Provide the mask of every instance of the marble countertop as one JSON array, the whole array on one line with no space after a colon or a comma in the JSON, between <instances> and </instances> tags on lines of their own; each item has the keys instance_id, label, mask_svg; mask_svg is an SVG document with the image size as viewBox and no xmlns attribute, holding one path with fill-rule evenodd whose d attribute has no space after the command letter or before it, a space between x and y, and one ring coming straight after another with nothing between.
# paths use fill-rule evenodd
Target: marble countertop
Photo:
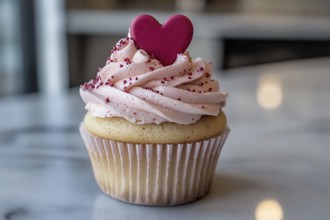
<instances>
[{"instance_id":1,"label":"marble countertop","mask_svg":"<svg viewBox=\"0 0 330 220\"><path fill-rule=\"evenodd\" d=\"M221 81L222 88L230 93L225 110L232 131L222 152L211 191L206 197L193 203L174 207L148 207L131 205L114 200L102 194L95 183L87 152L78 131L78 126L84 114L83 104L78 95L77 88L62 96L50 97L35 95L29 95L0 99L0 219L10 220L17 219L33 220L38 219L56 220L63 219L78 220L91 219L95 220L112 219L226 219L230 220L247 219L265 220L314 219L330 219L330 145L330 98L330 57L231 70L217 76Z\"/></svg>"}]
</instances>

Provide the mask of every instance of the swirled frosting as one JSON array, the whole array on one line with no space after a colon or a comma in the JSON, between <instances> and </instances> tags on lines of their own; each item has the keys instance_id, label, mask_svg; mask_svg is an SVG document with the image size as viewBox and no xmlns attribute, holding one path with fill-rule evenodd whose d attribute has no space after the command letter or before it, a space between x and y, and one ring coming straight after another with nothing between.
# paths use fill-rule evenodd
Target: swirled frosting
<instances>
[{"instance_id":1,"label":"swirled frosting","mask_svg":"<svg viewBox=\"0 0 330 220\"><path fill-rule=\"evenodd\" d=\"M228 94L220 91L218 82L212 79L212 68L210 64L206 62L201 58L192 59L187 52L184 54L178 54L174 63L164 67L158 60L147 54L144 50L138 49L130 37L127 37L120 40L113 49L110 57L107 61L105 66L99 70L96 78L82 85L80 89L80 94L83 100L86 104L85 108L95 117L122 117L131 122L141 124L151 123L174 122L180 124L188 124L196 122L204 115L218 115L220 109L224 104Z\"/></svg>"}]
</instances>

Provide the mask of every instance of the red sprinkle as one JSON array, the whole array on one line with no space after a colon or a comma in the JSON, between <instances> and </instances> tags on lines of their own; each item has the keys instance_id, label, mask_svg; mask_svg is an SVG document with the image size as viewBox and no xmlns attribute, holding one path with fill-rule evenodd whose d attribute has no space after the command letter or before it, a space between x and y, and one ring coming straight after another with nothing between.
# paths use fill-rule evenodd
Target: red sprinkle
<instances>
[{"instance_id":1,"label":"red sprinkle","mask_svg":"<svg viewBox=\"0 0 330 220\"><path fill-rule=\"evenodd\" d=\"M205 84L203 83L199 83L199 86L203 86Z\"/></svg>"},{"instance_id":2,"label":"red sprinkle","mask_svg":"<svg viewBox=\"0 0 330 220\"><path fill-rule=\"evenodd\" d=\"M121 65L118 67L122 68L123 66L123 64L119 64Z\"/></svg>"},{"instance_id":3,"label":"red sprinkle","mask_svg":"<svg viewBox=\"0 0 330 220\"><path fill-rule=\"evenodd\" d=\"M127 82L127 80L124 80L123 82L124 86Z\"/></svg>"},{"instance_id":4,"label":"red sprinkle","mask_svg":"<svg viewBox=\"0 0 330 220\"><path fill-rule=\"evenodd\" d=\"M109 103L110 101L111 100L107 97L105 100L105 103Z\"/></svg>"},{"instance_id":5,"label":"red sprinkle","mask_svg":"<svg viewBox=\"0 0 330 220\"><path fill-rule=\"evenodd\" d=\"M125 61L127 65L132 63L131 62L131 61L128 57L123 60Z\"/></svg>"},{"instance_id":6,"label":"red sprinkle","mask_svg":"<svg viewBox=\"0 0 330 220\"><path fill-rule=\"evenodd\" d=\"M212 88L209 88L208 91L211 92L212 90Z\"/></svg>"},{"instance_id":7,"label":"red sprinkle","mask_svg":"<svg viewBox=\"0 0 330 220\"><path fill-rule=\"evenodd\" d=\"M88 90L88 86L89 87L87 83L84 83L84 84L79 87L83 89L85 90Z\"/></svg>"},{"instance_id":8,"label":"red sprinkle","mask_svg":"<svg viewBox=\"0 0 330 220\"><path fill-rule=\"evenodd\" d=\"M138 80L138 77L136 77L135 80Z\"/></svg>"},{"instance_id":9,"label":"red sprinkle","mask_svg":"<svg viewBox=\"0 0 330 220\"><path fill-rule=\"evenodd\" d=\"M206 77L209 78L211 76L210 73L206 73Z\"/></svg>"},{"instance_id":10,"label":"red sprinkle","mask_svg":"<svg viewBox=\"0 0 330 220\"><path fill-rule=\"evenodd\" d=\"M111 53L112 53L118 50L119 49L115 46L114 45L111 51Z\"/></svg>"},{"instance_id":11,"label":"red sprinkle","mask_svg":"<svg viewBox=\"0 0 330 220\"><path fill-rule=\"evenodd\" d=\"M94 79L89 81L90 82L85 82L82 86L81 84L81 88L82 88L86 90L96 89L98 88L104 84L101 79L100 76L98 76Z\"/></svg>"},{"instance_id":12,"label":"red sprinkle","mask_svg":"<svg viewBox=\"0 0 330 220\"><path fill-rule=\"evenodd\" d=\"M155 68L154 67L150 67L148 68L152 71L154 71Z\"/></svg>"}]
</instances>

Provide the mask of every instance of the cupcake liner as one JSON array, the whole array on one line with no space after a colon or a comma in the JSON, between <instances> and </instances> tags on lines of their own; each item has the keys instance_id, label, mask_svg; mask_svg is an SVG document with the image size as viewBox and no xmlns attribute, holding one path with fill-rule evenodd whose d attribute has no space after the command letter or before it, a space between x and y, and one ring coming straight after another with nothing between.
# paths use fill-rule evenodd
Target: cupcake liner
<instances>
[{"instance_id":1,"label":"cupcake liner","mask_svg":"<svg viewBox=\"0 0 330 220\"><path fill-rule=\"evenodd\" d=\"M140 144L128 143L97 137L88 132L83 124L80 124L80 132L84 141L90 157L96 181L103 192L112 197L130 203L146 205L176 205L190 202L202 197L207 193L211 186L219 155L230 130L228 128L216 137L201 141L191 143L175 144Z\"/></svg>"}]
</instances>

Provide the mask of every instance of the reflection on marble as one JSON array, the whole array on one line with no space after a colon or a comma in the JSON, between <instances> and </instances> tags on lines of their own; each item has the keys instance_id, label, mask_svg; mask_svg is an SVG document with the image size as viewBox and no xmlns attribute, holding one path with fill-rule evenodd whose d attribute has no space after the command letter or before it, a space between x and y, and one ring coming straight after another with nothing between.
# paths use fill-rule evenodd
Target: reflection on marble
<instances>
[{"instance_id":1,"label":"reflection on marble","mask_svg":"<svg viewBox=\"0 0 330 220\"><path fill-rule=\"evenodd\" d=\"M271 200L264 200L260 202L256 208L255 214L256 220L282 220L283 218L283 211L281 206L278 202L278 201L270 199Z\"/></svg>"},{"instance_id":2,"label":"reflection on marble","mask_svg":"<svg viewBox=\"0 0 330 220\"><path fill-rule=\"evenodd\" d=\"M258 104L262 107L266 109L273 109L277 108L281 105L282 101L283 92L282 91L281 79L278 75L274 74L264 74L259 76L257 90L257 96Z\"/></svg>"},{"instance_id":3,"label":"reflection on marble","mask_svg":"<svg viewBox=\"0 0 330 220\"><path fill-rule=\"evenodd\" d=\"M330 219L330 173L329 149L330 137L329 97L330 91L330 58L318 59L231 70L226 75L219 75L222 88L230 94L225 110L228 117L231 133L222 151L211 191L206 197L190 204L173 207L148 207L131 205L114 200L102 194L95 183L89 159L78 131L78 126L84 114L83 104L76 88L63 97L44 97L32 95L0 99L0 219L22 219L27 220L44 219L51 220L67 219L92 220L115 219L225 219L231 220L242 219L285 219ZM258 99L258 87L268 74L275 78L275 85L278 81L281 89L281 103L272 108L263 108ZM265 94L273 95L274 89L266 89Z\"/></svg>"}]
</instances>

